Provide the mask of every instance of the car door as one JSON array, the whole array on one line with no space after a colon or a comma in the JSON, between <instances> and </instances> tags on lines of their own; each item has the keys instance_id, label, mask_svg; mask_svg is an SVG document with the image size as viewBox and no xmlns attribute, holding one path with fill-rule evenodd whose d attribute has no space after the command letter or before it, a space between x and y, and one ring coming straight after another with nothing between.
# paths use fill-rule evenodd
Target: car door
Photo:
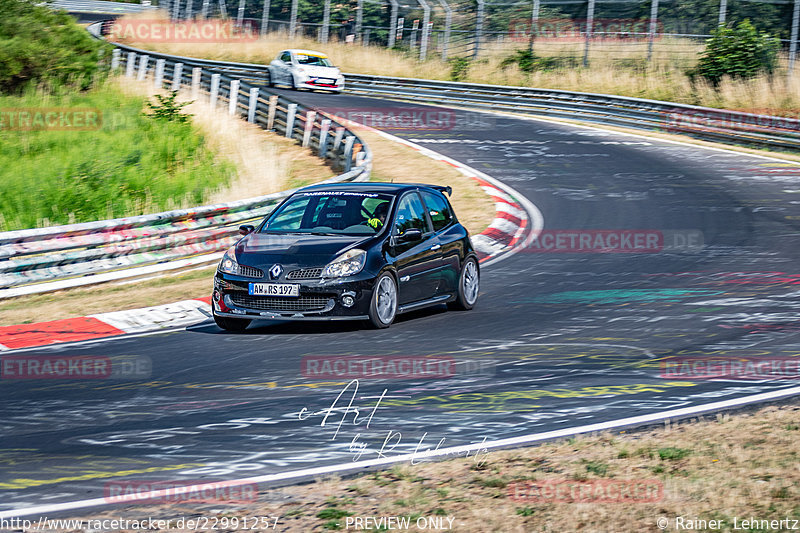
<instances>
[{"instance_id":1,"label":"car door","mask_svg":"<svg viewBox=\"0 0 800 533\"><path fill-rule=\"evenodd\" d=\"M462 258L464 254L463 246L464 232L455 222L452 208L442 193L422 190L421 194L426 207L427 213L431 221L437 242L441 247L441 266L440 279L438 293L451 293L457 290Z\"/></svg>"},{"instance_id":2,"label":"car door","mask_svg":"<svg viewBox=\"0 0 800 533\"><path fill-rule=\"evenodd\" d=\"M400 305L407 304L431 298L435 295L438 285L441 266L441 253L439 245L419 194L415 191L404 194L398 203L392 228L392 248L399 280L398 299ZM409 229L419 229L423 235L422 241L402 243L402 236Z\"/></svg>"},{"instance_id":3,"label":"car door","mask_svg":"<svg viewBox=\"0 0 800 533\"><path fill-rule=\"evenodd\" d=\"M292 81L291 72L291 53L288 51L282 51L276 62L276 70L278 74L278 79L274 80L279 83L291 85Z\"/></svg>"}]
</instances>

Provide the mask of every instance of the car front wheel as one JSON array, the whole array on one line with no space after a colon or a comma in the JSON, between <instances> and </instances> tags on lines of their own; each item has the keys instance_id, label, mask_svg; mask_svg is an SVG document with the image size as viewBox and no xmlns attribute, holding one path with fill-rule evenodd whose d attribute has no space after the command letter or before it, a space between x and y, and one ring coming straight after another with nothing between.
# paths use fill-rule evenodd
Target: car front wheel
<instances>
[{"instance_id":1,"label":"car front wheel","mask_svg":"<svg viewBox=\"0 0 800 533\"><path fill-rule=\"evenodd\" d=\"M397 286L393 276L388 273L384 273L378 279L375 285L370 303L369 314L369 319L372 325L376 328L384 328L389 327L396 317L398 297L397 290Z\"/></svg>"},{"instance_id":2,"label":"car front wheel","mask_svg":"<svg viewBox=\"0 0 800 533\"><path fill-rule=\"evenodd\" d=\"M242 319L222 317L214 315L214 320L218 327L224 330L234 332L243 332L252 321L248 319Z\"/></svg>"},{"instance_id":3,"label":"car front wheel","mask_svg":"<svg viewBox=\"0 0 800 533\"><path fill-rule=\"evenodd\" d=\"M476 260L471 257L464 262L459 279L458 293L455 302L454 300L449 307L460 310L469 310L473 308L477 300L479 292L480 284L479 270Z\"/></svg>"}]
</instances>

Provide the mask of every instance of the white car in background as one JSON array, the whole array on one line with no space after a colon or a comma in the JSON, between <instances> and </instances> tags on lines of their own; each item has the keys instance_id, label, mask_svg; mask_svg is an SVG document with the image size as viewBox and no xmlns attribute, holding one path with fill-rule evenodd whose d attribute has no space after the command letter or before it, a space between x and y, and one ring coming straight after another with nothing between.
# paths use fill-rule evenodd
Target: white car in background
<instances>
[{"instance_id":1,"label":"white car in background","mask_svg":"<svg viewBox=\"0 0 800 533\"><path fill-rule=\"evenodd\" d=\"M267 82L270 87L276 84L288 85L295 89L319 89L340 93L344 88L345 80L339 69L333 65L325 54L316 51L296 49L288 49L279 53L277 58L267 66L268 74Z\"/></svg>"}]
</instances>

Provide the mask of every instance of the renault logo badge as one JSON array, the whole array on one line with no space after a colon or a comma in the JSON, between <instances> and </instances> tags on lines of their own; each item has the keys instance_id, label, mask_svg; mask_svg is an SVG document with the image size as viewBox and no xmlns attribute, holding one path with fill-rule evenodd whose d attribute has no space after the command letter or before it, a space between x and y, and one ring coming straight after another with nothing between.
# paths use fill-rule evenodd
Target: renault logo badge
<instances>
[{"instance_id":1,"label":"renault logo badge","mask_svg":"<svg viewBox=\"0 0 800 533\"><path fill-rule=\"evenodd\" d=\"M271 280L275 280L279 278L283 272L283 267L279 264L275 264L274 266L270 268L269 273Z\"/></svg>"}]
</instances>

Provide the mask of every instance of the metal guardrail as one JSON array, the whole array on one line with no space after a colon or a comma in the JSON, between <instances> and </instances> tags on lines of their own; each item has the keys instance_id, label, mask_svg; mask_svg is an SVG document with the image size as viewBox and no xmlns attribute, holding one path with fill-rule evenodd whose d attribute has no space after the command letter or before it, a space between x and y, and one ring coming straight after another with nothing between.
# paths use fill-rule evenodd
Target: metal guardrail
<instances>
[{"instance_id":1,"label":"metal guardrail","mask_svg":"<svg viewBox=\"0 0 800 533\"><path fill-rule=\"evenodd\" d=\"M249 199L126 218L0 233L0 299L28 294L39 293L214 262L238 239L238 225L257 220L265 216L295 189ZM213 62L171 56L120 46L113 50L112 69L121 69L126 76L152 80L155 86L174 89L190 88L193 100L203 94L214 107L226 103L229 114L239 116L266 129L296 140L329 163L339 174L325 182L366 181L369 177L373 158L368 146L348 128L295 102L251 85L237 76L248 74L243 70L210 71ZM100 24L90 27L93 34L98 37Z\"/></svg>"},{"instance_id":2,"label":"metal guardrail","mask_svg":"<svg viewBox=\"0 0 800 533\"><path fill-rule=\"evenodd\" d=\"M795 151L800 150L800 120L773 116L759 115L659 101L609 95L509 86L503 86L352 74L345 74L348 93L384 98L406 100L498 110L646 130L683 134L709 141Z\"/></svg>"}]
</instances>

